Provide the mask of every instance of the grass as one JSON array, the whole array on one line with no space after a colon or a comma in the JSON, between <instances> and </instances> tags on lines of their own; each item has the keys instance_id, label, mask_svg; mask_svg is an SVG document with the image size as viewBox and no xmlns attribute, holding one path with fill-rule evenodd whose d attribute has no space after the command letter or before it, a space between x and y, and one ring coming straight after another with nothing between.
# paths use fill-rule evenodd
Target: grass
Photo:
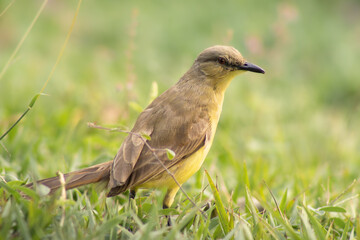
<instances>
[{"instance_id":1,"label":"grass","mask_svg":"<svg viewBox=\"0 0 360 240\"><path fill-rule=\"evenodd\" d=\"M41 239L45 238L92 239L142 238L191 239L357 239L360 232L359 197L360 141L359 82L360 30L358 13L360 6L357 1L335 2L305 1L297 2L260 0L257 4L251 2L226 1L220 4L216 1L178 2L157 1L101 2L87 0L82 3L74 28L61 60L44 92L49 95L38 97L36 104L20 123L1 141L0 158L0 223L0 239ZM130 129L140 110L146 106L152 98L174 84L189 67L199 52L213 44L229 44L239 49L246 58L264 68L267 75L244 74L234 80L226 94L223 111L212 148L202 169L183 186L185 190L206 215L202 214L179 192L171 209L162 210L163 190L141 191L134 201L128 201L127 193L109 199L95 185L69 191L66 196L46 196L46 190L40 187L31 192L31 200L22 199L18 193L23 183L55 175L57 171L66 172L112 159L126 134L89 129L86 122L95 122L100 125ZM6 131L26 109L27 105L42 87L55 63L72 21L78 3L71 1L49 1L0 80L0 134ZM43 1L32 2L0 0L0 12L10 6L0 17L0 69L5 66L40 8ZM165 215L172 215L173 227L167 228ZM259 213L255 197L266 211Z\"/></svg>"}]
</instances>

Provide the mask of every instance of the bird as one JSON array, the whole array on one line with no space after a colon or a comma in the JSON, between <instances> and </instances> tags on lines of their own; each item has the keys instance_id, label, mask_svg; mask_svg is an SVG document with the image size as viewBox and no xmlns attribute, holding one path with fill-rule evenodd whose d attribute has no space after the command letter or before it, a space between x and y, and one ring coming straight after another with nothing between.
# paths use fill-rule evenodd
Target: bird
<instances>
[{"instance_id":1,"label":"bird","mask_svg":"<svg viewBox=\"0 0 360 240\"><path fill-rule=\"evenodd\" d=\"M101 182L106 183L107 197L115 196L130 189L130 197L134 198L138 189L165 188L166 192L163 202L163 208L169 208L173 204L175 196L181 185L200 169L211 147L219 120L223 104L225 91L234 77L244 72L265 73L262 68L245 60L239 51L231 46L216 45L205 49L200 53L188 71L179 79L177 83L153 100L139 115L132 129L123 142L113 160L76 171L64 174L65 182L65 189L70 189L93 183ZM51 194L61 187L60 177L58 176L37 181L36 184L42 184L50 188ZM166 149L170 149L174 154L173 159L169 158ZM35 183L30 183L26 187L33 187Z\"/></svg>"}]
</instances>

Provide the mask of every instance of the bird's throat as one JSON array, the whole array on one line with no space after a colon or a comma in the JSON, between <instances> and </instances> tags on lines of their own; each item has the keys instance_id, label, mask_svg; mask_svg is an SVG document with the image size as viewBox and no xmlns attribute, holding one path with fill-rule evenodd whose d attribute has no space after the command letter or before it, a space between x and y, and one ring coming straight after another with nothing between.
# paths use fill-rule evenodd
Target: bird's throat
<instances>
[{"instance_id":1,"label":"bird's throat","mask_svg":"<svg viewBox=\"0 0 360 240\"><path fill-rule=\"evenodd\" d=\"M223 95L224 96L226 90L229 86L231 82L236 75L230 75L224 78L218 79L213 80L212 84L213 86L213 91L214 91L216 95L220 96L221 95L223 99Z\"/></svg>"}]
</instances>

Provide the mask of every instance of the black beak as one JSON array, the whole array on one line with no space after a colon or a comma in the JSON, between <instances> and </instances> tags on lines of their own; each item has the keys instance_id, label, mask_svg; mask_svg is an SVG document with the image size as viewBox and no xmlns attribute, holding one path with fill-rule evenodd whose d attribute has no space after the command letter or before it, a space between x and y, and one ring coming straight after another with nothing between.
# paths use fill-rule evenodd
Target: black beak
<instances>
[{"instance_id":1,"label":"black beak","mask_svg":"<svg viewBox=\"0 0 360 240\"><path fill-rule=\"evenodd\" d=\"M238 67L239 70L241 70L253 72L260 73L264 74L265 72L262 68L254 64L247 62L245 62L245 63L239 66Z\"/></svg>"}]
</instances>

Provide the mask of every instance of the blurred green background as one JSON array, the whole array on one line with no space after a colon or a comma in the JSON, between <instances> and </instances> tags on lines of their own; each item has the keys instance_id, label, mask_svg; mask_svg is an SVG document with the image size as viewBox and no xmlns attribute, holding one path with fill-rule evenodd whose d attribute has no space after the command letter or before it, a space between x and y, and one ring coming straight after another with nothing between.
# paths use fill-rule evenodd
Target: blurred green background
<instances>
[{"instance_id":1,"label":"blurred green background","mask_svg":"<svg viewBox=\"0 0 360 240\"><path fill-rule=\"evenodd\" d=\"M139 112L139 107L145 108L155 91L155 81L160 93L173 85L192 64L198 53L210 46L218 44L231 45L238 49L246 59L264 68L265 76L248 73L235 78L227 92L220 122L213 145L204 166L218 182L225 194L233 192L233 200L243 195L246 178L243 167L246 162L250 186L259 195L268 198L269 194L263 185L263 179L278 197L288 188L289 196L295 198L304 193L311 196L309 201L315 204L330 189L335 195L359 177L360 161L360 2L355 0L343 1L197 1L103 1L85 0L82 4L75 26L63 57L45 91L50 96L41 96L25 119L2 141L0 152L0 172L8 180L53 177L58 170L65 172L112 159L125 136L121 134L87 128L87 121L106 126L119 126L130 130ZM0 81L0 133L5 132L23 112L34 95L39 92L55 62L70 26L78 1L49 1L16 57ZM4 66L43 2L17 0L0 18L0 70ZM184 185L191 195L197 193L201 185L203 170ZM0 12L11 2L0 0Z\"/></svg>"}]
</instances>

